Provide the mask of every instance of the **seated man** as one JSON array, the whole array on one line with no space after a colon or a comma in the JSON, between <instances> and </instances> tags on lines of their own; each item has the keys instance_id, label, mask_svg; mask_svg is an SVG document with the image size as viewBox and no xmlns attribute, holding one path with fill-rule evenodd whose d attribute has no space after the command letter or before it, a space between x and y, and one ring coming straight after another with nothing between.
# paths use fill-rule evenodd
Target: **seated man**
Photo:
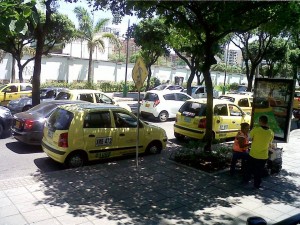
<instances>
[{"instance_id":1,"label":"seated man","mask_svg":"<svg viewBox=\"0 0 300 225\"><path fill-rule=\"evenodd\" d=\"M233 175L235 174L235 170L236 164L238 159L242 159L242 172L244 172L245 168L245 163L248 157L248 149L251 144L250 145L248 135L249 129L250 127L248 123L241 123L241 131L238 132L235 138L233 146L233 152L230 169L230 174Z\"/></svg>"}]
</instances>

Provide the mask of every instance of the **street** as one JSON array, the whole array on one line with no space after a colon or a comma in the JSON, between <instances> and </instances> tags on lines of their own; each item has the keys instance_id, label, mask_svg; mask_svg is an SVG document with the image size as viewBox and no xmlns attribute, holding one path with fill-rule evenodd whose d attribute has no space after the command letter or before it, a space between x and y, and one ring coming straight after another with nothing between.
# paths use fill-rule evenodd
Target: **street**
<instances>
[{"instance_id":1,"label":"street","mask_svg":"<svg viewBox=\"0 0 300 225\"><path fill-rule=\"evenodd\" d=\"M48 157L42 150L41 146L27 145L19 142L12 137L8 134L2 139L0 139L0 180L32 175L36 173L40 173L56 171L65 169L63 165L57 163ZM173 127L174 121L170 120L170 121L162 123L152 121L148 123L161 127L166 130L168 137L171 141L174 141Z\"/></svg>"}]
</instances>

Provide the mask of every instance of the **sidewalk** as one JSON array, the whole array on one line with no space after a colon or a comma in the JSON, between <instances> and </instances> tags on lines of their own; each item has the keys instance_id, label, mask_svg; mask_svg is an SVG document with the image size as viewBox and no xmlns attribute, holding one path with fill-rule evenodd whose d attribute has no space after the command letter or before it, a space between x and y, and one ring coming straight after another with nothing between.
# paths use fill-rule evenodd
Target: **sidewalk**
<instances>
[{"instance_id":1,"label":"sidewalk","mask_svg":"<svg viewBox=\"0 0 300 225\"><path fill-rule=\"evenodd\" d=\"M227 171L215 174L209 174L177 164L167 159L174 146L170 143L168 149L161 154L141 157L137 170L135 166L135 158L124 159L88 166L78 169L72 169L7 180L0 180L0 225L11 224L18 225L27 224L52 225L61 224L65 225L130 224L214 224L231 225L246 224L246 219L251 216L262 216L271 224L300 212L300 195L299 191L300 181L300 130L295 130L291 132L289 143L278 144L284 148L283 159L283 169L280 174L264 179L263 184L265 188L261 190L253 190L251 185L245 187L239 185L239 179L229 176Z\"/></svg>"}]
</instances>

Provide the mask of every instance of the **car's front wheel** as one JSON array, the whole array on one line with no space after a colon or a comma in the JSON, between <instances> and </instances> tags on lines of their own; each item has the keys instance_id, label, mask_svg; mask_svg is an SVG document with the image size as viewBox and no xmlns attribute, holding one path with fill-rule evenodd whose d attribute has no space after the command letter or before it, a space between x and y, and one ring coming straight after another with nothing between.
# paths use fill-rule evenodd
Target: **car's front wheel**
<instances>
[{"instance_id":1,"label":"car's front wheel","mask_svg":"<svg viewBox=\"0 0 300 225\"><path fill-rule=\"evenodd\" d=\"M167 111L164 111L160 112L158 116L158 120L161 122L166 122L168 120L169 116L168 112Z\"/></svg>"},{"instance_id":2,"label":"car's front wheel","mask_svg":"<svg viewBox=\"0 0 300 225\"><path fill-rule=\"evenodd\" d=\"M75 153L72 154L72 153L69 155L65 163L68 168L73 168L82 167L86 161L86 158L84 154L79 152L75 152Z\"/></svg>"},{"instance_id":3,"label":"car's front wheel","mask_svg":"<svg viewBox=\"0 0 300 225\"><path fill-rule=\"evenodd\" d=\"M161 152L162 148L162 144L160 142L156 141L157 142L152 142L147 146L146 153L149 154L159 154Z\"/></svg>"}]
</instances>

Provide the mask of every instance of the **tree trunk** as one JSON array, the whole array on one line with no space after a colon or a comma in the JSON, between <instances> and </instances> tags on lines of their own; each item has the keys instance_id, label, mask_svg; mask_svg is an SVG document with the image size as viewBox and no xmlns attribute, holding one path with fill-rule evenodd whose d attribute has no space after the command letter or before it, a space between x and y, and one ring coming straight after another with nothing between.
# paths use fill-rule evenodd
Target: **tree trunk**
<instances>
[{"instance_id":1,"label":"tree trunk","mask_svg":"<svg viewBox=\"0 0 300 225\"><path fill-rule=\"evenodd\" d=\"M44 41L44 33L43 35L41 24L39 24L37 28L36 37L36 51L34 67L33 75L32 80L32 87L33 85L32 94L32 105L34 106L40 104L40 84L41 64L43 51Z\"/></svg>"},{"instance_id":2,"label":"tree trunk","mask_svg":"<svg viewBox=\"0 0 300 225\"><path fill-rule=\"evenodd\" d=\"M88 81L88 85L89 83L91 86L92 82L92 60L93 62L92 56L93 52L92 49L90 49L89 54L89 58L88 73L88 79L87 77Z\"/></svg>"},{"instance_id":3,"label":"tree trunk","mask_svg":"<svg viewBox=\"0 0 300 225\"><path fill-rule=\"evenodd\" d=\"M23 80L23 75L22 77L24 67L21 65L21 60L19 60L21 59L17 60L18 69L19 69L18 75L19 79L19 82L21 83L25 82Z\"/></svg>"},{"instance_id":4,"label":"tree trunk","mask_svg":"<svg viewBox=\"0 0 300 225\"><path fill-rule=\"evenodd\" d=\"M150 80L152 75L151 66L152 65L148 66L149 65L146 66L148 73L147 78L146 91L148 91L150 87Z\"/></svg>"},{"instance_id":5,"label":"tree trunk","mask_svg":"<svg viewBox=\"0 0 300 225\"><path fill-rule=\"evenodd\" d=\"M193 80L195 76L196 71L195 68L190 68L190 75L187 81L187 94L191 95L192 94L192 90L191 85Z\"/></svg>"},{"instance_id":6,"label":"tree trunk","mask_svg":"<svg viewBox=\"0 0 300 225\"><path fill-rule=\"evenodd\" d=\"M13 56L12 59L12 63L11 78L11 82L14 83L15 81L15 68L16 60Z\"/></svg>"}]
</instances>

